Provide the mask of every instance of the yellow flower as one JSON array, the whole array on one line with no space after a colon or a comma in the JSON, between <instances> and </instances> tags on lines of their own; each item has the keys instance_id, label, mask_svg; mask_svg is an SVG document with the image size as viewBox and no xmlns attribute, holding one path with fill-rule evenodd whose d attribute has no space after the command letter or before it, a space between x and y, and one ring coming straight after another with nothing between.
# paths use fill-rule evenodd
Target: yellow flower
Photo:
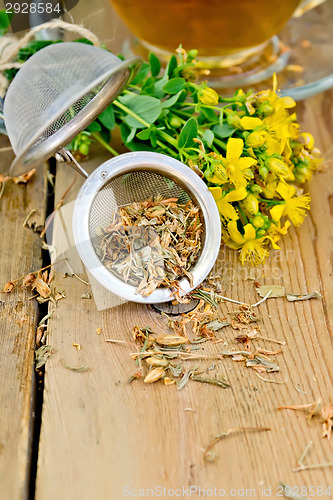
<instances>
[{"instance_id":1,"label":"yellow flower","mask_svg":"<svg viewBox=\"0 0 333 500\"><path fill-rule=\"evenodd\" d=\"M236 220L239 218L237 212L233 206L232 206L231 202L238 201L243 199L247 197L247 192L245 188L241 187L228 193L223 197L223 193L221 187L211 187L209 189L213 196L215 200L220 214L223 218L231 220Z\"/></svg>"},{"instance_id":2,"label":"yellow flower","mask_svg":"<svg viewBox=\"0 0 333 500\"><path fill-rule=\"evenodd\" d=\"M247 179L253 178L253 173L249 168L258 162L254 158L246 157L241 157L243 151L244 143L242 139L238 138L231 138L228 140L227 147L226 158L223 162L225 167L231 183L235 185L236 188L243 187L247 185Z\"/></svg>"},{"instance_id":3,"label":"yellow flower","mask_svg":"<svg viewBox=\"0 0 333 500\"><path fill-rule=\"evenodd\" d=\"M283 183L279 183L276 189L276 191L283 199L285 202L274 206L270 211L271 216L274 222L276 222L280 220L282 216L287 216L290 220L294 226L299 226L303 221L306 215L305 210L309 209L311 197L308 194L294 197L296 191L296 187Z\"/></svg>"},{"instance_id":4,"label":"yellow flower","mask_svg":"<svg viewBox=\"0 0 333 500\"><path fill-rule=\"evenodd\" d=\"M266 240L271 241L273 248L279 249L278 245L276 245L277 237L265 236L260 238L256 238L256 231L252 224L246 224L244 227L244 236L239 232L236 221L232 221L228 223L227 227L231 240L227 242L227 246L234 248L240 248L240 260L243 265L247 260L253 265L258 265L264 262L264 261L269 254L268 250L263 246L267 244Z\"/></svg>"},{"instance_id":5,"label":"yellow flower","mask_svg":"<svg viewBox=\"0 0 333 500\"><path fill-rule=\"evenodd\" d=\"M240 119L240 124L244 131L245 130L252 130L262 125L263 123L261 119L257 117L245 116Z\"/></svg>"}]
</instances>

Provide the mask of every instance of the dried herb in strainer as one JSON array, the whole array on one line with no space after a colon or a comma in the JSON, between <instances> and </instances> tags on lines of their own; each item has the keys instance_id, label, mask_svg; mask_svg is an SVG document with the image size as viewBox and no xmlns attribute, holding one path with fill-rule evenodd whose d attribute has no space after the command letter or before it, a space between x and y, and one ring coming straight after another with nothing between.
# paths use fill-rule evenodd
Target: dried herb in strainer
<instances>
[{"instance_id":1,"label":"dried herb in strainer","mask_svg":"<svg viewBox=\"0 0 333 500\"><path fill-rule=\"evenodd\" d=\"M176 281L185 276L192 286L193 278L190 270L197 260L201 249L201 239L203 228L200 216L200 209L191 200L186 203L179 203L176 198L164 199L160 196L155 198L119 207L115 212L112 223L106 228L97 232L103 237L97 251L104 265L118 277L128 284L138 287L135 292L147 297L158 287L162 286L179 288Z\"/></svg>"}]
</instances>

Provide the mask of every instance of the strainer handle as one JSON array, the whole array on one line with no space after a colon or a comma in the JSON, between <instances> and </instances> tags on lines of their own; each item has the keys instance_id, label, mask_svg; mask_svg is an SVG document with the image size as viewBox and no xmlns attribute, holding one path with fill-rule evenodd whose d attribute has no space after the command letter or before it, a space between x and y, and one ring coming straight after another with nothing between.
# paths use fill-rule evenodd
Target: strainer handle
<instances>
[{"instance_id":1,"label":"strainer handle","mask_svg":"<svg viewBox=\"0 0 333 500\"><path fill-rule=\"evenodd\" d=\"M74 170L81 174L84 178L88 178L89 175L77 161L73 155L72 156L71 152L65 147L61 149L56 153L55 152L55 157L58 162L65 162L69 164Z\"/></svg>"}]
</instances>

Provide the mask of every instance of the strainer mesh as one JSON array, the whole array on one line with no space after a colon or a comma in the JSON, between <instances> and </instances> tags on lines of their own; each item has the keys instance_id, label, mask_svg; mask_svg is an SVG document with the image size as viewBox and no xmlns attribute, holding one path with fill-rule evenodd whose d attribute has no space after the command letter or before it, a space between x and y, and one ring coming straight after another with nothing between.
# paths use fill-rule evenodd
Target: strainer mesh
<instances>
[{"instance_id":1,"label":"strainer mesh","mask_svg":"<svg viewBox=\"0 0 333 500\"><path fill-rule=\"evenodd\" d=\"M49 46L34 54L16 75L7 92L4 107L5 125L14 151L17 156L38 136L43 140L49 137L71 120L76 114L94 98L106 81L110 74L110 69L118 66L120 61L118 57L103 49L83 43L61 42Z\"/></svg>"},{"instance_id":2,"label":"strainer mesh","mask_svg":"<svg viewBox=\"0 0 333 500\"><path fill-rule=\"evenodd\" d=\"M67 124L95 97L96 97L107 81L107 79L90 91L81 98L71 105L71 107L67 110L57 119L48 127L44 130L41 136L34 144L31 149L32 152L33 148L39 144L55 134L59 130Z\"/></svg>"},{"instance_id":3,"label":"strainer mesh","mask_svg":"<svg viewBox=\"0 0 333 500\"><path fill-rule=\"evenodd\" d=\"M164 199L177 198L180 203L185 203L191 199L194 204L197 205L196 199L194 199L176 183L167 177L150 171L135 171L117 177L106 183L97 193L91 208L89 220L89 229L91 241L98 257L100 253L98 250L101 242L100 232L100 228L104 229L110 225L113 220L114 213L118 207L137 202L143 201L161 194ZM201 238L204 239L204 230Z\"/></svg>"},{"instance_id":4,"label":"strainer mesh","mask_svg":"<svg viewBox=\"0 0 333 500\"><path fill-rule=\"evenodd\" d=\"M95 246L98 246L100 239L96 234L96 228L106 228L112 221L115 210L120 206L126 205L131 203L143 201L161 194L165 199L172 198L178 198L180 203L185 203L191 199L188 193L181 189L183 188L167 177L150 171L136 171L116 177L102 187L97 193L91 208L89 223L90 236Z\"/></svg>"}]
</instances>

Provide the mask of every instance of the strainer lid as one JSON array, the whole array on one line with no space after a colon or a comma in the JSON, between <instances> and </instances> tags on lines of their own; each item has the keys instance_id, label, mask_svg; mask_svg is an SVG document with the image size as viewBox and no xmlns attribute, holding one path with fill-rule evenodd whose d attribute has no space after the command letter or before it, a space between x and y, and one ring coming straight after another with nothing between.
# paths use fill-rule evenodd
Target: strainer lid
<instances>
[{"instance_id":1,"label":"strainer lid","mask_svg":"<svg viewBox=\"0 0 333 500\"><path fill-rule=\"evenodd\" d=\"M139 57L123 61L105 49L78 42L61 42L46 47L35 54L24 64L8 88L4 104L4 118L7 131L16 157L10 168L10 174L14 176L20 175L39 165L68 143L91 123L121 92L134 76L140 64Z\"/></svg>"}]
</instances>

